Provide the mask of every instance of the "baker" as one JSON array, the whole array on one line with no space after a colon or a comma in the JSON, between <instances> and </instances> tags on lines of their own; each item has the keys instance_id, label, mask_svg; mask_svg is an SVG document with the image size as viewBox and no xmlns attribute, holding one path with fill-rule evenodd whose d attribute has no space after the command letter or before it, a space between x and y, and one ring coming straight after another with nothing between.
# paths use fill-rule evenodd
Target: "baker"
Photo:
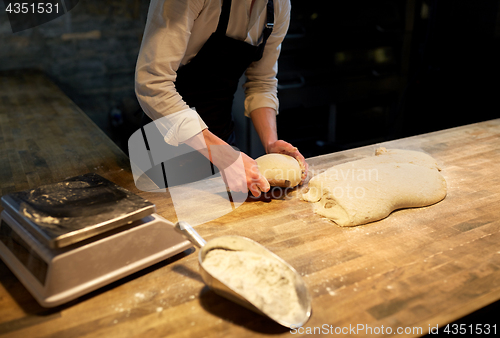
<instances>
[{"instance_id":1,"label":"baker","mask_svg":"<svg viewBox=\"0 0 500 338\"><path fill-rule=\"evenodd\" d=\"M277 137L276 116L278 109L277 86L277 62L282 42L288 29L290 16L290 0L151 0L145 30L136 68L136 94L143 110L161 130L166 142L174 146L185 143L200 151L218 145L235 145L234 124L231 111L233 98L240 77L245 73L247 80L245 84L245 116L250 117L267 153L280 153L289 155L297 159L303 169L303 179L307 174L307 164L298 149ZM269 189L269 184L259 171L256 162L245 154L241 152L246 178L246 188L255 196ZM217 159L209 154L205 154L217 166Z\"/></svg>"}]
</instances>

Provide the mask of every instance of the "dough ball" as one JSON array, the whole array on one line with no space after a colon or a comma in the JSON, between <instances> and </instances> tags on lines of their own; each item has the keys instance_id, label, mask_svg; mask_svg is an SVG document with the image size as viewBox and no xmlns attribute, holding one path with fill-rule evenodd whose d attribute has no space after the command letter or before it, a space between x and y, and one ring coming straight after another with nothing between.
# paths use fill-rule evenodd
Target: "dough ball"
<instances>
[{"instance_id":1,"label":"dough ball","mask_svg":"<svg viewBox=\"0 0 500 338\"><path fill-rule=\"evenodd\" d=\"M260 172L268 181L271 186L284 187L294 187L301 183L301 179L302 171L298 162L296 159L290 156L282 154L266 154L256 159Z\"/></svg>"}]
</instances>

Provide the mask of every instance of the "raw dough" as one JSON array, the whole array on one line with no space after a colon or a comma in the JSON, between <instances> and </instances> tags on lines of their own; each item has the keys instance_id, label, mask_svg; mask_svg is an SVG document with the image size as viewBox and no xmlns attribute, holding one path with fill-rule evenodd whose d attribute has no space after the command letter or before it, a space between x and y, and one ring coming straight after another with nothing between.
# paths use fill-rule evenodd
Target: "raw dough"
<instances>
[{"instance_id":1,"label":"raw dough","mask_svg":"<svg viewBox=\"0 0 500 338\"><path fill-rule=\"evenodd\" d=\"M335 166L312 178L309 183L309 190L301 197L306 201L313 202L315 212L330 219L340 226L355 226L383 219L396 209L427 206L438 202L445 198L447 191L446 183L435 160L430 156L422 152L398 149L388 150L384 148L378 148L374 156L342 164Z\"/></svg>"},{"instance_id":2,"label":"raw dough","mask_svg":"<svg viewBox=\"0 0 500 338\"><path fill-rule=\"evenodd\" d=\"M284 187L296 187L301 181L302 170L297 160L290 156L282 154L266 154L256 159L257 165L258 163L260 173L266 178L271 186Z\"/></svg>"}]
</instances>

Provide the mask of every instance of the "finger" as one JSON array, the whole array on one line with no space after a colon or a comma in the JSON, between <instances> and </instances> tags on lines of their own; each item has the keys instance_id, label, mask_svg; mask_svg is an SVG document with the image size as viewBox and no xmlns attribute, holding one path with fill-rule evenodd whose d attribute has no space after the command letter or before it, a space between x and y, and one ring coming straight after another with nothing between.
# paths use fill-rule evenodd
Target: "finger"
<instances>
[{"instance_id":1,"label":"finger","mask_svg":"<svg viewBox=\"0 0 500 338\"><path fill-rule=\"evenodd\" d=\"M252 177L251 184L250 183L249 188L251 185L255 185L258 190L261 191L265 192L269 191L270 187L270 185L267 179L262 175L258 172L257 173L257 174Z\"/></svg>"},{"instance_id":2,"label":"finger","mask_svg":"<svg viewBox=\"0 0 500 338\"><path fill-rule=\"evenodd\" d=\"M298 155L294 157L298 162L301 168L301 184L304 182L307 177L308 169L308 165L303 155L298 152Z\"/></svg>"},{"instance_id":3,"label":"finger","mask_svg":"<svg viewBox=\"0 0 500 338\"><path fill-rule=\"evenodd\" d=\"M287 142L282 140L279 140L275 143L274 148L274 152L285 153L294 153L298 152L298 149L291 144Z\"/></svg>"},{"instance_id":4,"label":"finger","mask_svg":"<svg viewBox=\"0 0 500 338\"><path fill-rule=\"evenodd\" d=\"M304 162L304 168L302 170L301 185L306 180L308 173L308 166L307 162L304 161L303 164Z\"/></svg>"},{"instance_id":5,"label":"finger","mask_svg":"<svg viewBox=\"0 0 500 338\"><path fill-rule=\"evenodd\" d=\"M251 183L248 187L248 189L254 197L259 197L261 195L261 191L260 191L255 183Z\"/></svg>"},{"instance_id":6,"label":"finger","mask_svg":"<svg viewBox=\"0 0 500 338\"><path fill-rule=\"evenodd\" d=\"M270 185L266 178L261 175L260 174L260 179L258 184L257 185L261 191L266 192L270 190Z\"/></svg>"}]
</instances>

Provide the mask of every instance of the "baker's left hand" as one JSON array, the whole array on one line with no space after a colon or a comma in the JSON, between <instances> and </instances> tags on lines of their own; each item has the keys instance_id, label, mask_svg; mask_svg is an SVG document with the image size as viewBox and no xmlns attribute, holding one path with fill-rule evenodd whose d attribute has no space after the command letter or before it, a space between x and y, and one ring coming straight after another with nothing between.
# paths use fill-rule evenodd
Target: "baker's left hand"
<instances>
[{"instance_id":1,"label":"baker's left hand","mask_svg":"<svg viewBox=\"0 0 500 338\"><path fill-rule=\"evenodd\" d=\"M267 146L266 153L276 153L288 155L294 157L298 162L300 166L302 171L301 180L301 185L307 177L308 171L308 165L305 160L304 156L300 153L298 149L291 144L285 141L281 140L277 140Z\"/></svg>"}]
</instances>

